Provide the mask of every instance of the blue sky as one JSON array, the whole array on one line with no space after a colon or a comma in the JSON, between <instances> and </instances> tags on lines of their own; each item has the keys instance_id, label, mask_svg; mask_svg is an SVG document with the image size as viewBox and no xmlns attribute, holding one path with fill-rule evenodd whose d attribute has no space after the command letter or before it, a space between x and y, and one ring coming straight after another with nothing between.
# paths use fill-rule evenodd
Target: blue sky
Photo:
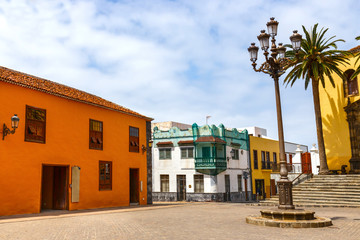
<instances>
[{"instance_id":1,"label":"blue sky","mask_svg":"<svg viewBox=\"0 0 360 240\"><path fill-rule=\"evenodd\" d=\"M222 123L227 127L237 127L258 126L268 129L268 135L273 138L277 138L277 128L273 80L268 75L253 72L247 50L251 42L258 44L256 37L265 26L271 16L280 21L277 42L289 43L289 37L296 28L302 33L301 25L308 28L317 23L322 27L329 28L328 37L335 35L339 38L343 38L347 42L339 44L339 49L349 49L360 44L353 39L360 34L358 22L360 10L360 4L357 0L281 1L257 0L248 1L230 0L207 1L203 0L168 1L162 0L140 1L82 1L0 0L0 65L71 86L94 94L153 118L155 122L164 121L205 124L205 116L210 115L209 123L217 125ZM292 88L281 86L281 92L285 140L310 145L316 142L315 122L311 90L304 91L304 82L300 79ZM260 55L258 63L262 63L264 59Z\"/></svg>"}]
</instances>

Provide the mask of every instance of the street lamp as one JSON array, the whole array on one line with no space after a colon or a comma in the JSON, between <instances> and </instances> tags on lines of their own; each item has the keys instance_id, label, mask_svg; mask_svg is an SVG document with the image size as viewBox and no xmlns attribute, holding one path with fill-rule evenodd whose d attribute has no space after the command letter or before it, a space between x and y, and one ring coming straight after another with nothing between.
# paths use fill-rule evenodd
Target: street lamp
<instances>
[{"instance_id":1,"label":"street lamp","mask_svg":"<svg viewBox=\"0 0 360 240\"><path fill-rule=\"evenodd\" d=\"M11 130L7 127L5 123L3 125L3 133L2 131L3 135L2 140L4 140L5 136L7 136L9 134L14 134L16 129L17 127L18 129L19 120L20 120L18 116L16 115L18 114L13 114L15 115L11 117L11 126L13 130Z\"/></svg>"},{"instance_id":2,"label":"street lamp","mask_svg":"<svg viewBox=\"0 0 360 240\"><path fill-rule=\"evenodd\" d=\"M280 42L277 47L275 37L277 33L278 22L273 19L275 18L270 18L270 20L267 24L268 34L263 29L258 37L261 49L264 51L265 61L257 70L256 67L256 63L258 50L259 48L255 46L255 43L251 43L251 45L248 49L253 68L257 72L262 72L270 75L274 79L275 87L276 104L278 125L279 146L280 158L280 175L281 177L277 184L279 192L279 209L294 209L292 194L292 183L288 178L288 172L285 154L284 139L280 97L279 86L279 77L285 73L285 67L290 60L285 57L286 49ZM302 36L295 31L290 38L294 50L297 52L301 46ZM271 53L269 58L269 42L271 36L271 47L270 49Z\"/></svg>"}]
</instances>

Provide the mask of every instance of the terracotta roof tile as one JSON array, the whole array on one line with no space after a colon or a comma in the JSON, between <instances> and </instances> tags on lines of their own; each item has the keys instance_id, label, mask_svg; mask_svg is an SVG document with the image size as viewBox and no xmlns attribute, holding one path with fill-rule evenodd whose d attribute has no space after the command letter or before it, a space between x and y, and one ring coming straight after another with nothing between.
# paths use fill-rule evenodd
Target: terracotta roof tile
<instances>
[{"instance_id":1,"label":"terracotta roof tile","mask_svg":"<svg viewBox=\"0 0 360 240\"><path fill-rule=\"evenodd\" d=\"M179 144L193 144L193 140L182 140L177 143Z\"/></svg>"},{"instance_id":2,"label":"terracotta roof tile","mask_svg":"<svg viewBox=\"0 0 360 240\"><path fill-rule=\"evenodd\" d=\"M200 137L194 142L214 142L221 143L225 143L227 142L217 137L209 136L202 136L204 137Z\"/></svg>"},{"instance_id":3,"label":"terracotta roof tile","mask_svg":"<svg viewBox=\"0 0 360 240\"><path fill-rule=\"evenodd\" d=\"M360 52L360 45L358 46L353 48L349 50L349 51L353 53L358 52Z\"/></svg>"},{"instance_id":4,"label":"terracotta roof tile","mask_svg":"<svg viewBox=\"0 0 360 240\"><path fill-rule=\"evenodd\" d=\"M74 88L44 79L20 72L0 66L0 81L1 81L40 91L53 95L62 97L76 101L85 103L117 111L138 117L143 118L150 121L154 119L147 117L129 109L116 104L99 97Z\"/></svg>"},{"instance_id":5,"label":"terracotta roof tile","mask_svg":"<svg viewBox=\"0 0 360 240\"><path fill-rule=\"evenodd\" d=\"M168 142L159 142L157 143L158 147L160 145L172 145L174 144L170 141L166 141Z\"/></svg>"}]
</instances>

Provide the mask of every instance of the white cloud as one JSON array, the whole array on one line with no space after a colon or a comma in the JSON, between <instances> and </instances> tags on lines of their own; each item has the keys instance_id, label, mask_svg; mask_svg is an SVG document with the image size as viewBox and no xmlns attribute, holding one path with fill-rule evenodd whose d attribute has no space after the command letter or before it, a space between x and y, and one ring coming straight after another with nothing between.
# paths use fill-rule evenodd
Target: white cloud
<instances>
[{"instance_id":1,"label":"white cloud","mask_svg":"<svg viewBox=\"0 0 360 240\"><path fill-rule=\"evenodd\" d=\"M112 2L103 0L83 1L32 1L18 0L0 2L0 53L1 65L72 86L87 91L154 118L158 121L172 120L189 123L197 122L203 125L206 115L213 116L209 122L217 125L221 123L228 127L258 126L268 128L268 132L271 137L277 137L275 102L273 82L270 77L253 71L248 57L247 48L251 42L257 42L256 37L272 15L280 22L278 41L289 43L289 37L294 29L301 30L301 25L309 27L316 23L330 28L328 36L336 35L346 40L340 47L351 48L357 44L353 37L360 35L356 22L359 5L356 1L325 0L319 1L269 1L265 0L247 1L228 0L224 1L187 0L181 1L154 0L150 1L124 1ZM292 88L281 87L285 133L286 140L308 144L316 142L315 123L310 89L306 93L301 80ZM259 63L263 61L260 56Z\"/></svg>"}]
</instances>

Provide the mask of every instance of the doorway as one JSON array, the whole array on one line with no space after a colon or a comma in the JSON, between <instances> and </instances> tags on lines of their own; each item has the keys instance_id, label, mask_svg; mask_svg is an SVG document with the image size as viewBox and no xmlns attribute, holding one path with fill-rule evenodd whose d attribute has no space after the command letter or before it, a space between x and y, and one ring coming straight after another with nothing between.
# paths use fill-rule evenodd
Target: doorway
<instances>
[{"instance_id":1,"label":"doorway","mask_svg":"<svg viewBox=\"0 0 360 240\"><path fill-rule=\"evenodd\" d=\"M177 201L185 201L186 199L186 175L177 175Z\"/></svg>"},{"instance_id":2,"label":"doorway","mask_svg":"<svg viewBox=\"0 0 360 240\"><path fill-rule=\"evenodd\" d=\"M225 197L224 201L229 202L227 201L231 201L230 192L230 177L229 175L225 175Z\"/></svg>"},{"instance_id":3,"label":"doorway","mask_svg":"<svg viewBox=\"0 0 360 240\"><path fill-rule=\"evenodd\" d=\"M276 195L276 186L275 179L270 179L270 189L271 193L270 191L271 196Z\"/></svg>"},{"instance_id":4,"label":"doorway","mask_svg":"<svg viewBox=\"0 0 360 240\"><path fill-rule=\"evenodd\" d=\"M139 204L139 169L130 169L130 204Z\"/></svg>"},{"instance_id":5,"label":"doorway","mask_svg":"<svg viewBox=\"0 0 360 240\"><path fill-rule=\"evenodd\" d=\"M264 184L264 179L255 179L256 195L258 200L264 200L266 196L265 197Z\"/></svg>"},{"instance_id":6,"label":"doorway","mask_svg":"<svg viewBox=\"0 0 360 240\"><path fill-rule=\"evenodd\" d=\"M41 201L41 209L44 210L50 209L57 210L68 210L68 187L67 189L68 183L68 166L56 166L42 165L42 178Z\"/></svg>"}]
</instances>

